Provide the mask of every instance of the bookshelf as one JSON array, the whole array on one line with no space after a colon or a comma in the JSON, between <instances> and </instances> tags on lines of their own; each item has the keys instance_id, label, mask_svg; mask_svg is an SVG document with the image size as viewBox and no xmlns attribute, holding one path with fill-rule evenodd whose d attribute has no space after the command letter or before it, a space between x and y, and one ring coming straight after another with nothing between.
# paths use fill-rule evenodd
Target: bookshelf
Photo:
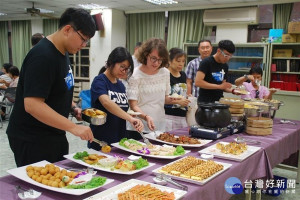
<instances>
[{"instance_id":1,"label":"bookshelf","mask_svg":"<svg viewBox=\"0 0 300 200\"><path fill-rule=\"evenodd\" d=\"M269 71L270 75L268 81L268 86L280 89L279 93L286 95L293 95L300 96L300 57L298 57L300 54L300 43L272 43L270 49L269 55L270 59L269 64Z\"/></svg>"}]
</instances>

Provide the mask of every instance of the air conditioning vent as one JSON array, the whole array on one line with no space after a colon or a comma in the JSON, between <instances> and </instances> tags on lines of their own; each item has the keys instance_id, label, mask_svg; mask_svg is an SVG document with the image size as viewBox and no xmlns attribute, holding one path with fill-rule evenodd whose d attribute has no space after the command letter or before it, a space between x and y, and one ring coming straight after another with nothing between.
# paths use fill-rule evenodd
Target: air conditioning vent
<instances>
[{"instance_id":1,"label":"air conditioning vent","mask_svg":"<svg viewBox=\"0 0 300 200\"><path fill-rule=\"evenodd\" d=\"M239 8L221 9L205 10L204 12L203 21L205 25L209 25L228 24L238 23L249 24L257 24L258 22L258 8L256 7L242 7L244 8Z\"/></svg>"}]
</instances>

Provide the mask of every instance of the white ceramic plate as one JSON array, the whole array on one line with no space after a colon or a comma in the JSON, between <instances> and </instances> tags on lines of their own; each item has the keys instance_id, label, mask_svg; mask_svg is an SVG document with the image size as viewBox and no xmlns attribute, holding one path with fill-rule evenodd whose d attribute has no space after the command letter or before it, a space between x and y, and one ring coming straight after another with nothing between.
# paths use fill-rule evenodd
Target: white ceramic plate
<instances>
[{"instance_id":1,"label":"white ceramic plate","mask_svg":"<svg viewBox=\"0 0 300 200\"><path fill-rule=\"evenodd\" d=\"M98 170L112 173L123 174L129 175L137 173L151 167L155 165L154 163L149 163L149 165L143 168L137 170L129 171L124 171L117 169L112 170L110 167L104 167L93 165L91 165L81 160L75 159L72 157L77 153L73 153L73 154L64 155L64 157L72 161L85 166L93 168ZM90 154L94 154L103 155L109 158L114 156L106 154L103 153L92 149L88 149L84 151L87 151L89 155Z\"/></svg>"},{"instance_id":2,"label":"white ceramic plate","mask_svg":"<svg viewBox=\"0 0 300 200\"><path fill-rule=\"evenodd\" d=\"M244 160L253 154L261 149L261 147L259 147L247 145L248 146L247 150L243 152L243 153L239 155L227 154L223 153L218 149L216 148L216 144L213 145L208 147L204 149L199 151L199 153L212 154L216 157L227 159L229 160L240 161L240 162ZM229 143L227 142L219 142L225 145Z\"/></svg>"},{"instance_id":3,"label":"white ceramic plate","mask_svg":"<svg viewBox=\"0 0 300 200\"><path fill-rule=\"evenodd\" d=\"M32 179L27 175L26 170L26 168L28 165L17 168L8 170L7 171L8 173L24 181L40 187L43 188L53 191L54 191L67 194L76 195L81 195L92 191L110 183L114 181L113 179L109 179L107 178L106 182L101 186L95 188L89 189L73 189L59 188L47 186L43 184L37 182ZM50 164L49 162L44 160L36 163L31 164L29 165L35 166L45 166L46 164ZM59 169L64 169L62 168L61 168Z\"/></svg>"},{"instance_id":4,"label":"white ceramic plate","mask_svg":"<svg viewBox=\"0 0 300 200\"><path fill-rule=\"evenodd\" d=\"M221 162L213 161L224 166L223 169L214 174L206 179L200 181L181 177L180 176L176 176L169 174L165 174L165 175L174 179L183 181L196 184L199 185L203 185L205 184L214 178L228 169L232 166L232 164ZM164 165L152 171L155 174L161 174L160 170L167 165ZM186 158L184 157L182 158L177 160L173 162L166 164L169 165L173 163L178 162L180 160ZM199 160L203 160L205 159L201 159Z\"/></svg>"},{"instance_id":5,"label":"white ceramic plate","mask_svg":"<svg viewBox=\"0 0 300 200\"><path fill-rule=\"evenodd\" d=\"M158 139L156 137L163 133L164 132L158 131L155 132L157 133L151 132L147 134L144 134L145 137L149 139L163 143L168 144L179 146L186 147L200 147L207 144L208 143L212 142L212 140L199 139L197 140L201 143L199 144L182 144L169 142ZM179 136L174 136L177 137Z\"/></svg>"},{"instance_id":6,"label":"white ceramic plate","mask_svg":"<svg viewBox=\"0 0 300 200\"><path fill-rule=\"evenodd\" d=\"M162 191L171 192L173 192L176 200L180 199L188 192L181 190L172 188L155 184L135 179L131 179L127 181L113 187L104 191L94 195L83 200L108 200L117 200L118 198L118 194L124 192L137 185L148 185L148 184Z\"/></svg>"},{"instance_id":7,"label":"white ceramic plate","mask_svg":"<svg viewBox=\"0 0 300 200\"><path fill-rule=\"evenodd\" d=\"M241 90L235 89L234 92L238 94L245 95L249 94L251 93L245 90Z\"/></svg>"},{"instance_id":8,"label":"white ceramic plate","mask_svg":"<svg viewBox=\"0 0 300 200\"><path fill-rule=\"evenodd\" d=\"M120 145L119 145L118 141L117 143L112 143L111 145L115 147L123 150L129 152L136 154L141 155L145 157L149 157L163 159L174 159L182 156L190 152L190 150L185 150L185 154L181 155L173 156L166 156L154 155L139 153L139 152L128 149ZM145 145L145 143L139 142L140 143L144 145Z\"/></svg>"}]
</instances>

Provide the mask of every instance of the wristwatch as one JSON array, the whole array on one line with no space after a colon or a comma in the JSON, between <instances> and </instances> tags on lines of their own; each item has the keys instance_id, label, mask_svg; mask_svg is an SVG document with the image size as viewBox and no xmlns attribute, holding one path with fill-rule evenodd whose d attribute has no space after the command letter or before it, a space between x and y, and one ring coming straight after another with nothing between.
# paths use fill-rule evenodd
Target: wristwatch
<instances>
[{"instance_id":1,"label":"wristwatch","mask_svg":"<svg viewBox=\"0 0 300 200\"><path fill-rule=\"evenodd\" d=\"M243 77L247 80L248 80L248 75L246 73Z\"/></svg>"}]
</instances>

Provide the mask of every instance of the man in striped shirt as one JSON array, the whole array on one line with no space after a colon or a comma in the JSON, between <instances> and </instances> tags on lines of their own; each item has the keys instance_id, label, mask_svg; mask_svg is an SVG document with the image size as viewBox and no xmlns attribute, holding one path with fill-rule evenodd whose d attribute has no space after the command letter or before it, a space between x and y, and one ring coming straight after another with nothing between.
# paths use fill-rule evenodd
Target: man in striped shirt
<instances>
[{"instance_id":1,"label":"man in striped shirt","mask_svg":"<svg viewBox=\"0 0 300 200\"><path fill-rule=\"evenodd\" d=\"M196 58L189 62L186 68L187 82L187 95L192 95L196 97L198 97L199 93L199 87L196 87L195 84L195 79L197 72L198 69L202 60L205 58L210 56L212 52L212 48L211 41L209 40L200 40L198 44L198 49L200 56Z\"/></svg>"}]
</instances>

